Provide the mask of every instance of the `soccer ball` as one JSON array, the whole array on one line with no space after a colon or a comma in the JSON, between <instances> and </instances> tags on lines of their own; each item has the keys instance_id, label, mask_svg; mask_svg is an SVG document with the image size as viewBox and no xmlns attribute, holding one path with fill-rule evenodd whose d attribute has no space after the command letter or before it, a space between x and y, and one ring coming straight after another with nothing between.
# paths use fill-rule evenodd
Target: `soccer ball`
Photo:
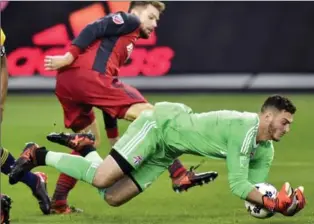
<instances>
[{"instance_id":1,"label":"soccer ball","mask_svg":"<svg viewBox=\"0 0 314 224\"><path fill-rule=\"evenodd\" d=\"M245 201L245 205L246 209L253 217L261 219L264 219L272 217L275 213L268 210L260 206L247 201ZM277 194L277 190L273 185L266 183L260 183L255 185L255 187L264 195L271 198L276 198Z\"/></svg>"}]
</instances>

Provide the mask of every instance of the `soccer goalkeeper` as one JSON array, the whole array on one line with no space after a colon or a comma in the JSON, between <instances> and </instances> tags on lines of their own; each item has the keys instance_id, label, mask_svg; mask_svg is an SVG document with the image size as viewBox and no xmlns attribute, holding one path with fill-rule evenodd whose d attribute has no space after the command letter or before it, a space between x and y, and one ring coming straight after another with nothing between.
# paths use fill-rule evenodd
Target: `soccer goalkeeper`
<instances>
[{"instance_id":1,"label":"soccer goalkeeper","mask_svg":"<svg viewBox=\"0 0 314 224\"><path fill-rule=\"evenodd\" d=\"M191 109L183 104L163 102L156 104L154 110L145 110L129 127L123 136L114 146L110 154L103 161L99 156L97 160L89 161L96 156L87 155L85 158L51 151L34 143L28 144L12 170L11 178L17 179L25 172L37 166L46 165L56 167L59 171L86 182L98 188L101 195L109 205L118 206L123 204L139 194L158 178L177 157L183 154L190 154L214 158L226 159L230 189L237 196L241 198L263 206L267 209L291 216L305 207L305 199L302 191L298 188L293 192L292 196L288 195L289 184L284 184L276 199L268 198L255 189L254 183L266 181L273 158L274 151L272 141L277 141L288 132L296 109L289 99L277 95L268 97L264 103L259 114L255 113L221 110L204 113L193 113ZM88 151L93 147L94 140L91 134L53 134L48 135L48 139L81 152ZM213 172L212 179L217 178L217 173ZM287 212L291 207L296 208L291 212ZM94 148L92 153L97 154Z\"/></svg>"}]
</instances>

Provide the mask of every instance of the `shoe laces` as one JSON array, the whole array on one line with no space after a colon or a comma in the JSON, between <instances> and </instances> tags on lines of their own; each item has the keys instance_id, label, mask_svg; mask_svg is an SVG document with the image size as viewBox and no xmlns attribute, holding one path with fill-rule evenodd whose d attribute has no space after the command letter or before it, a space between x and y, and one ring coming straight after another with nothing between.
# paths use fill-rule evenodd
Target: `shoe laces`
<instances>
[{"instance_id":1,"label":"shoe laces","mask_svg":"<svg viewBox=\"0 0 314 224\"><path fill-rule=\"evenodd\" d=\"M205 161L205 159L201 160L196 166L191 166L189 169L190 172L192 172L199 168Z\"/></svg>"}]
</instances>

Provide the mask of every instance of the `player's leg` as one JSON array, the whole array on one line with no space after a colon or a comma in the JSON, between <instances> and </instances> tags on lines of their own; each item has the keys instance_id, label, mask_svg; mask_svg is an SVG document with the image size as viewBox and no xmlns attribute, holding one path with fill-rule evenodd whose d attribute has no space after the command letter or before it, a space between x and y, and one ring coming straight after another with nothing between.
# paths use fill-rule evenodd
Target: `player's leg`
<instances>
[{"instance_id":1,"label":"player's leg","mask_svg":"<svg viewBox=\"0 0 314 224\"><path fill-rule=\"evenodd\" d=\"M164 154L164 148L162 149L161 147L156 151L136 169L134 169L126 176L122 179L117 182L113 185L105 190L105 199L109 205L114 206L119 206L124 204L139 194L147 189L167 168L171 164L173 160L171 157L165 156L160 156L160 154ZM152 143L154 141L148 140L144 141ZM135 162L137 161L136 156L133 156ZM152 147L156 150L156 145ZM117 152L120 153L119 149ZM140 151L139 149L135 151ZM161 143L159 144L158 148Z\"/></svg>"},{"instance_id":2,"label":"player's leg","mask_svg":"<svg viewBox=\"0 0 314 224\"><path fill-rule=\"evenodd\" d=\"M43 147L39 147L36 143L31 143L26 146L21 157L17 161L12 169L10 176L13 179L17 180L26 172L37 166L48 166L56 168L57 170L70 176L76 179L84 181L92 185L97 188L102 198L108 201L109 204L113 206L117 204L117 194L116 190L118 189L123 197L123 201L133 197L139 193L138 187L132 182L132 183L125 178L125 173L129 173L133 170L132 166L121 157L121 160L117 161L110 155L107 156L104 161L100 164L96 162L90 161L80 156L71 155L64 153L49 151ZM122 185L127 188L122 191L123 187ZM93 147L92 145L84 147Z\"/></svg>"},{"instance_id":3,"label":"player's leg","mask_svg":"<svg viewBox=\"0 0 314 224\"><path fill-rule=\"evenodd\" d=\"M77 179L82 180L92 185L97 188L101 196L109 205L114 206L119 206L124 203L128 201L140 193L138 186L124 173L130 173L133 168L129 165L122 165L121 161L117 162L111 155L108 155L101 164L94 163L85 159L85 158L65 154L61 153L56 153L49 151L46 155L46 164L50 166L54 167L60 171ZM73 169L73 167L80 167L77 169Z\"/></svg>"},{"instance_id":4,"label":"player's leg","mask_svg":"<svg viewBox=\"0 0 314 224\"><path fill-rule=\"evenodd\" d=\"M12 170L11 175L13 179L18 179L24 171L42 165L48 165L54 167L60 171L76 179L82 180L98 188L108 188L112 186L120 180L126 175L130 175L132 171L137 169L146 159L156 152L159 139L156 129L156 123L152 117L152 113L143 113L136 121L131 124L126 132L114 147L109 156L99 164L97 161L91 161L81 157L49 151L44 148L40 148L35 144L29 144L24 151L22 155L17 161ZM87 148L94 151L93 142L89 140L88 134L71 134L66 135L62 134L54 134L49 136L49 140L53 141L66 146L70 146L77 151L82 151ZM111 200L110 204L115 204L111 201L127 201L140 192L136 191L125 192L119 200L113 199L112 195L114 191L109 189L108 200Z\"/></svg>"},{"instance_id":5,"label":"player's leg","mask_svg":"<svg viewBox=\"0 0 314 224\"><path fill-rule=\"evenodd\" d=\"M25 172L25 174L20 178L19 182L23 183L30 188L34 197L38 200L40 207L40 208L44 214L49 214L50 212L50 200L47 191L47 175L43 173L39 172L35 173L29 172ZM1 154L1 173L7 175L9 174L11 170L11 166L15 164L15 159L9 151L3 148L0 148ZM18 181L14 181L11 179L9 179L9 183L13 185L17 183L18 183Z\"/></svg>"},{"instance_id":6,"label":"player's leg","mask_svg":"<svg viewBox=\"0 0 314 224\"><path fill-rule=\"evenodd\" d=\"M56 94L64 110L65 126L77 133L89 132L90 131L94 134L96 138L95 144L96 148L100 143L100 132L93 112L90 106L86 105L93 105L93 102L89 100L88 96L91 94L95 96L94 91L97 88L102 91L106 91L106 88L97 81L97 75L88 73L89 71L85 71L82 69L74 69L76 70L64 71L62 74L57 76ZM53 199L53 208L55 213L68 213L73 211L73 209L71 210L67 203L67 198L69 193L74 187L76 183L76 180L62 173L59 177ZM86 159L95 159L89 157L97 157L100 161L101 159L98 154L92 153L85 151L83 155L79 153L83 156L87 155ZM106 126L107 133L111 135L118 132L116 128L116 132L111 128ZM110 90L102 94L102 96L106 96L110 94ZM77 82L73 85L73 78L76 78Z\"/></svg>"},{"instance_id":7,"label":"player's leg","mask_svg":"<svg viewBox=\"0 0 314 224\"><path fill-rule=\"evenodd\" d=\"M45 147L40 147L35 143L28 143L24 149L22 154L20 158L15 162L9 175L11 179L15 180L17 181L21 179L24 174L35 167L40 166L50 166L55 168L59 171L68 175L76 179L84 181L96 187L108 187L113 184L112 180L118 180L122 178L124 174L121 169L110 155L103 161L99 164L98 162L88 160L80 156L72 155L65 153L56 152L47 150ZM108 169L104 177L102 171L96 171L99 169L104 169L104 168ZM96 151L92 144L88 145L85 145L84 148L88 147L94 151ZM101 180L103 177L107 178L107 181Z\"/></svg>"},{"instance_id":8,"label":"player's leg","mask_svg":"<svg viewBox=\"0 0 314 224\"><path fill-rule=\"evenodd\" d=\"M137 118L143 111L148 110L153 110L153 106L147 102L138 90L126 84L120 83L119 90L124 89L119 95L117 91L117 95L125 96L122 98L125 99L124 102L127 106L123 106L118 108L111 108L111 110L116 109L118 111L112 111L113 114L117 114L118 117L131 121ZM190 168L189 170L186 169L179 159L176 159L168 168L173 185L173 190L176 192L180 192L182 191L198 185L202 185L204 183L208 183L211 179L213 174L212 172L196 173ZM146 101L138 103L141 99Z\"/></svg>"},{"instance_id":9,"label":"player's leg","mask_svg":"<svg viewBox=\"0 0 314 224\"><path fill-rule=\"evenodd\" d=\"M124 204L141 193L136 183L128 176L124 176L121 180L118 181L108 188L107 189L103 189L101 190L103 195L104 200L106 201L108 205L115 207L117 207Z\"/></svg>"},{"instance_id":10,"label":"player's leg","mask_svg":"<svg viewBox=\"0 0 314 224\"><path fill-rule=\"evenodd\" d=\"M135 120L139 115L142 111L147 110L153 110L153 105L152 105L149 103L137 103L129 106L126 111L123 118L126 120L131 121Z\"/></svg>"},{"instance_id":11,"label":"player's leg","mask_svg":"<svg viewBox=\"0 0 314 224\"><path fill-rule=\"evenodd\" d=\"M111 116L107 113L104 110L103 112L103 116L104 124L107 136L108 139L111 146L111 147L119 140L119 136L118 123L117 118L115 118Z\"/></svg>"},{"instance_id":12,"label":"player's leg","mask_svg":"<svg viewBox=\"0 0 314 224\"><path fill-rule=\"evenodd\" d=\"M144 111L153 109L152 105L148 103L146 99L142 96L138 90L117 80L110 81L106 76L100 76L96 77L98 81L93 87L93 92L84 92L84 98L86 102L99 108L107 113L111 116L115 118L125 119L131 121L135 119ZM173 185L173 189L176 191L180 191L183 189L187 189L207 181L211 177L212 173L210 172L199 174L197 174L192 171L187 171L178 159L173 164L169 169L171 172L170 176L172 177ZM189 184L185 181L186 179L190 180ZM110 86L108 88L108 83L112 82Z\"/></svg>"},{"instance_id":13,"label":"player's leg","mask_svg":"<svg viewBox=\"0 0 314 224\"><path fill-rule=\"evenodd\" d=\"M152 112L147 113L142 113L140 117L130 125L125 133L119 141L115 144L114 148L102 163L98 166L93 179L93 185L99 188L108 188L102 192L107 193L105 198L110 205L116 206L120 205L129 200L138 194L144 186L147 186L147 177L150 182L154 180L157 172L148 167L145 175L141 170L145 168L144 164L146 159L156 152L159 138L156 130L156 126L152 116ZM84 138L89 138L88 135L82 136L79 144L72 142L79 137L75 134L69 135L62 135L52 134L47 138L51 141L64 145L71 145L75 150L80 151L85 150L86 146ZM131 184L129 179L124 177L126 175L130 177L134 176L132 179L133 183ZM168 167L164 166L162 172ZM120 180L124 183L125 184L121 184ZM137 185L137 189L133 187ZM122 190L115 190L118 188ZM157 176L159 176L160 170ZM121 180L122 176L124 180Z\"/></svg>"},{"instance_id":14,"label":"player's leg","mask_svg":"<svg viewBox=\"0 0 314 224\"><path fill-rule=\"evenodd\" d=\"M105 201L111 206L117 207L122 205L126 203L141 193L153 183L167 168L167 166L158 165L153 163L151 159L148 159L148 161L145 161L137 170L133 170L131 173L124 177L108 188L103 190Z\"/></svg>"},{"instance_id":15,"label":"player's leg","mask_svg":"<svg viewBox=\"0 0 314 224\"><path fill-rule=\"evenodd\" d=\"M32 156L32 164L36 161L36 165L47 165L53 167L62 172L76 179L82 180L98 188L101 196L109 205L117 207L127 202L139 194L148 187L163 173L167 166L158 166L149 164L144 162L142 166L136 170L118 152L112 153L106 157L104 161L100 165L84 158L63 153L48 151L44 148L37 148L31 152L27 154Z\"/></svg>"},{"instance_id":16,"label":"player's leg","mask_svg":"<svg viewBox=\"0 0 314 224\"><path fill-rule=\"evenodd\" d=\"M95 142L95 145L99 144L100 136L94 113L91 107L83 104L78 103L72 99L70 95L62 86L57 86L56 94L60 103L62 106L64 114L64 123L66 128L70 128L75 132L83 132L92 131L95 135L97 139ZM67 199L70 192L75 186L77 182L77 180L63 173L61 173L58 178L55 189L52 199L52 207L51 211L55 214L66 214L74 212L82 212L82 210L68 205ZM80 155L78 152L72 151L71 154L76 155Z\"/></svg>"}]
</instances>

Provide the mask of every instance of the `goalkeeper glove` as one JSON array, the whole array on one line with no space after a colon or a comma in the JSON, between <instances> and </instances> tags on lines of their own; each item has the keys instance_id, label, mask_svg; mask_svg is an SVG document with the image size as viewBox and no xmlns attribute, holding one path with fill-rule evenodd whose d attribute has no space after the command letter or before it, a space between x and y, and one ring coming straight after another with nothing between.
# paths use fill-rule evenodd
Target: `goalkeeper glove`
<instances>
[{"instance_id":1,"label":"goalkeeper glove","mask_svg":"<svg viewBox=\"0 0 314 224\"><path fill-rule=\"evenodd\" d=\"M304 194L304 187L300 186L294 190L292 200L292 204L289 206L285 215L288 216L293 216L303 209L305 207L306 203L305 197Z\"/></svg>"},{"instance_id":2,"label":"goalkeeper glove","mask_svg":"<svg viewBox=\"0 0 314 224\"><path fill-rule=\"evenodd\" d=\"M263 195L263 203L265 208L273 212L278 212L284 214L286 214L288 207L292 205L292 199L291 194L292 196L292 189L289 183L286 182L282 187L278 194L276 198L270 198L265 195L264 197Z\"/></svg>"}]
</instances>

